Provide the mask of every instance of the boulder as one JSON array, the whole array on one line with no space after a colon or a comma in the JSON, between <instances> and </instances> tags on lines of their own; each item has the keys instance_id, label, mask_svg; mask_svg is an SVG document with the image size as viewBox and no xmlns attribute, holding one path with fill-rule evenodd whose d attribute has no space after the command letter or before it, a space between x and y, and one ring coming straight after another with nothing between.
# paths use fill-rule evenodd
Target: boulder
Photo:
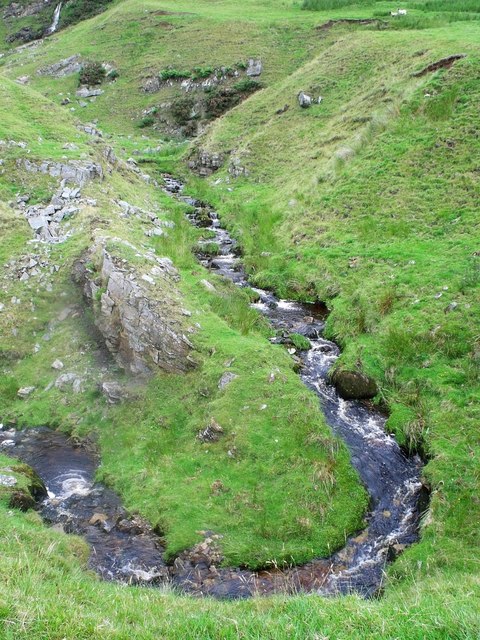
<instances>
[{"instance_id":1,"label":"boulder","mask_svg":"<svg viewBox=\"0 0 480 640\"><path fill-rule=\"evenodd\" d=\"M378 389L374 380L363 373L344 369L336 369L331 376L331 381L335 386L339 395L344 399L348 400L355 399L367 399L372 398L378 393Z\"/></svg>"},{"instance_id":2,"label":"boulder","mask_svg":"<svg viewBox=\"0 0 480 640\"><path fill-rule=\"evenodd\" d=\"M36 387L32 386L28 386L30 387L24 387L20 388L17 392L17 396L21 399L25 399L29 396L35 391Z\"/></svg>"},{"instance_id":3,"label":"boulder","mask_svg":"<svg viewBox=\"0 0 480 640\"><path fill-rule=\"evenodd\" d=\"M300 91L297 97L299 105L302 108L309 108L313 103L313 98L308 94L303 91Z\"/></svg>"},{"instance_id":4,"label":"boulder","mask_svg":"<svg viewBox=\"0 0 480 640\"><path fill-rule=\"evenodd\" d=\"M252 77L256 77L260 76L263 70L263 66L261 60L251 59L250 58L246 72L247 76Z\"/></svg>"}]
</instances>

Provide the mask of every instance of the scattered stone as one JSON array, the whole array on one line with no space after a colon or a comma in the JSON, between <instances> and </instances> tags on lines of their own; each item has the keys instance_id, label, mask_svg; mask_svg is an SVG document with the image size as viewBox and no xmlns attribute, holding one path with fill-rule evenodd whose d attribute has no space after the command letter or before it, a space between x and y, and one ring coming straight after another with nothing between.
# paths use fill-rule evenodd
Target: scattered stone
<instances>
[{"instance_id":1,"label":"scattered stone","mask_svg":"<svg viewBox=\"0 0 480 640\"><path fill-rule=\"evenodd\" d=\"M53 369L58 370L62 370L64 367L64 363L57 359L51 365Z\"/></svg>"},{"instance_id":2,"label":"scattered stone","mask_svg":"<svg viewBox=\"0 0 480 640\"><path fill-rule=\"evenodd\" d=\"M101 391L107 400L108 404L117 404L121 402L127 396L122 386L118 383L114 381L106 381L101 384Z\"/></svg>"},{"instance_id":3,"label":"scattered stone","mask_svg":"<svg viewBox=\"0 0 480 640\"><path fill-rule=\"evenodd\" d=\"M238 375L232 372L224 372L219 381L218 385L218 389L222 390L231 383L234 379L238 378Z\"/></svg>"},{"instance_id":4,"label":"scattered stone","mask_svg":"<svg viewBox=\"0 0 480 640\"><path fill-rule=\"evenodd\" d=\"M30 76L26 75L16 78L16 82L19 84L23 85L27 85L28 84L30 80Z\"/></svg>"},{"instance_id":5,"label":"scattered stone","mask_svg":"<svg viewBox=\"0 0 480 640\"><path fill-rule=\"evenodd\" d=\"M64 391L71 387L74 393L78 394L82 392L82 386L83 380L77 374L71 373L65 373L58 377L55 383L55 388Z\"/></svg>"},{"instance_id":6,"label":"scattered stone","mask_svg":"<svg viewBox=\"0 0 480 640\"><path fill-rule=\"evenodd\" d=\"M214 418L211 418L209 425L204 429L200 431L197 435L197 439L204 443L209 442L215 442L219 440L221 436L224 432L223 428L216 422Z\"/></svg>"},{"instance_id":7,"label":"scattered stone","mask_svg":"<svg viewBox=\"0 0 480 640\"><path fill-rule=\"evenodd\" d=\"M36 387L34 386L30 386L28 387L24 387L20 388L17 392L17 396L22 399L26 399L29 396L35 391Z\"/></svg>"},{"instance_id":8,"label":"scattered stone","mask_svg":"<svg viewBox=\"0 0 480 640\"><path fill-rule=\"evenodd\" d=\"M444 310L445 313L449 313L449 312L453 311L458 308L458 303L454 301L452 301Z\"/></svg>"}]
</instances>

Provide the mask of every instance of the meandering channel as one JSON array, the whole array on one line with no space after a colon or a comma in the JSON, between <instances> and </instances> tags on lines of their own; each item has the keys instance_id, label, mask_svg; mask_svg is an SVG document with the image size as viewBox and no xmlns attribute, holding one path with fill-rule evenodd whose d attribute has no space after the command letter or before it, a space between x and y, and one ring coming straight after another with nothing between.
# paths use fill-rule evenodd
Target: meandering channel
<instances>
[{"instance_id":1,"label":"meandering channel","mask_svg":"<svg viewBox=\"0 0 480 640\"><path fill-rule=\"evenodd\" d=\"M386 433L384 416L362 402L342 400L328 380L328 371L339 355L339 347L323 337L324 312L312 305L278 299L268 291L256 289L259 299L253 306L266 316L278 333L301 333L310 340L311 348L298 354L303 364L300 375L305 384L316 393L328 424L349 448L352 462L369 493L371 501L365 530L348 540L344 548L329 558L320 558L298 567L256 571L218 566L219 549L215 532L206 532L204 541L179 556L171 566L165 563L160 539L143 519L129 517L116 493L93 481L97 462L94 454L61 434L48 429L12 430L0 432L0 448L33 467L47 486L50 495L37 507L45 520L66 531L83 535L91 547L90 566L106 579L143 584L172 584L186 593L226 598L235 598L276 593L314 592L323 595L355 592L369 597L381 589L386 563L417 539L422 505L421 461L418 456L407 457L394 438ZM239 286L248 286L248 279L236 254L236 242L221 225L217 213L208 205L183 194L183 185L170 176L165 176L165 191L191 207L190 221L196 225L202 212L202 225L212 230L215 237L204 242L218 244L219 252L215 257L199 254L200 261L211 270L231 280Z\"/></svg>"}]
</instances>

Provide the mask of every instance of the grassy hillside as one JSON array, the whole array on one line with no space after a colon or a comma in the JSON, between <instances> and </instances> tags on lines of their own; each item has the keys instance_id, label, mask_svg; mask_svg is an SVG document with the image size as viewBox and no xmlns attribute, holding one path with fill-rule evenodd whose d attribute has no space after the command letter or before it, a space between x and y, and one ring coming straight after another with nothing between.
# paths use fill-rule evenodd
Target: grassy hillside
<instances>
[{"instance_id":1,"label":"grassy hillside","mask_svg":"<svg viewBox=\"0 0 480 640\"><path fill-rule=\"evenodd\" d=\"M433 495L420 540L387 570L384 597L367 602L355 597L324 600L315 597L273 598L235 604L193 600L172 594L106 584L83 571L87 552L80 541L46 529L34 514L17 514L0 503L2 539L0 618L5 638L294 638L476 639L480 634L478 421L480 388L478 199L480 28L475 3L408 0L406 17L391 17L398 5L389 1L352 3L335 0L302 3L259 1L122 0L102 14L59 33L33 48L4 56L0 94L0 139L28 142L29 158L90 158L104 163L101 148L74 126L95 119L121 158L136 154L151 174L160 166L184 174L191 190L217 204L223 219L243 245L245 264L258 284L302 300L324 299L332 309L327 332L345 348L339 365L366 371L380 384L379 402L390 411L388 425L402 444L423 454ZM286 354L266 341L269 331L248 309L248 295L217 281L217 294L206 293L198 282L207 276L190 254L198 235L183 220L183 210L125 168L86 189L99 206L82 214L77 231L66 244L52 248L51 262L62 265L49 290L38 292L12 278L0 290L3 366L1 418L27 425L48 423L82 436L96 428L103 454L99 475L120 491L126 504L166 530L169 555L196 543L200 529L222 530L227 561L255 566L292 557L299 562L341 544L344 534L358 527L366 500L345 454L327 431L315 400L301 385ZM79 301L69 277L72 261L87 247L96 226L170 256L180 270L183 303L203 329L194 335L199 368L186 376L157 376L125 406L109 408L95 388L100 375L88 326L69 318L35 354L35 347L60 308ZM177 85L149 94L141 90L144 80L166 69L187 70L233 66L252 57L263 60L262 89L210 125L194 143L164 140L161 127L139 129L145 111L183 95ZM15 162L26 150L0 147L1 264L25 254L30 233L19 213L5 204L28 190L33 201L47 200L56 186L49 180L21 172ZM37 70L74 54L114 65L120 77L101 86L105 93L81 106L75 95L79 75L57 78L37 74ZM177 225L168 238L146 239L140 226L127 227L111 200L120 197L147 209L154 208ZM92 379L85 394L66 398L59 391L43 392L53 376L50 364L56 356ZM193 177L185 163L198 149L225 155L224 166L207 181ZM213 445L206 454L194 437L212 416L226 429L228 442ZM334 463L335 490L311 493L308 479L314 467L323 472ZM221 393L216 385L231 358L238 379ZM418 75L431 64L452 54L466 54L452 66ZM301 89L323 100L302 110L296 100ZM40 388L26 402L16 399L17 388L33 383ZM226 448L235 440L243 456L233 463L226 460ZM11 305L12 296L25 300L33 295L35 308ZM325 446L306 445L310 433L320 433ZM230 490L216 497L210 489L218 479ZM236 180L228 170L232 161L247 173ZM375 21L364 26L340 21L362 18ZM282 373L271 386L268 375L278 367ZM27 89L13 81L29 75ZM266 403L269 411L243 410ZM74 141L77 151L62 149Z\"/></svg>"}]
</instances>

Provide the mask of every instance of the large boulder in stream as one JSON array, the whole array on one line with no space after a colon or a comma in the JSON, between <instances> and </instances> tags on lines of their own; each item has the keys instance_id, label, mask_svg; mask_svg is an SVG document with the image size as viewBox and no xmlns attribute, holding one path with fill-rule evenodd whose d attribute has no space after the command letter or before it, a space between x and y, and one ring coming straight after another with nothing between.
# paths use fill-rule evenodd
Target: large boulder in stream
<instances>
[{"instance_id":1,"label":"large boulder in stream","mask_svg":"<svg viewBox=\"0 0 480 640\"><path fill-rule=\"evenodd\" d=\"M338 393L342 398L347 400L358 399L368 399L372 398L377 394L378 390L377 386L374 380L365 374L360 372L340 368L335 370L331 376L331 381L336 388Z\"/></svg>"},{"instance_id":2,"label":"large boulder in stream","mask_svg":"<svg viewBox=\"0 0 480 640\"><path fill-rule=\"evenodd\" d=\"M148 374L158 369L168 372L185 372L194 366L195 362L190 355L193 346L186 336L187 331L181 297L176 284L180 276L169 259L158 257L151 253L144 254L128 242L115 238L98 237L91 249L75 266L74 280L83 287L84 296L93 309L96 325L103 337L106 346L120 366L135 374ZM144 258L143 266L134 265L122 255L122 244L127 254L133 251L138 261Z\"/></svg>"}]
</instances>

